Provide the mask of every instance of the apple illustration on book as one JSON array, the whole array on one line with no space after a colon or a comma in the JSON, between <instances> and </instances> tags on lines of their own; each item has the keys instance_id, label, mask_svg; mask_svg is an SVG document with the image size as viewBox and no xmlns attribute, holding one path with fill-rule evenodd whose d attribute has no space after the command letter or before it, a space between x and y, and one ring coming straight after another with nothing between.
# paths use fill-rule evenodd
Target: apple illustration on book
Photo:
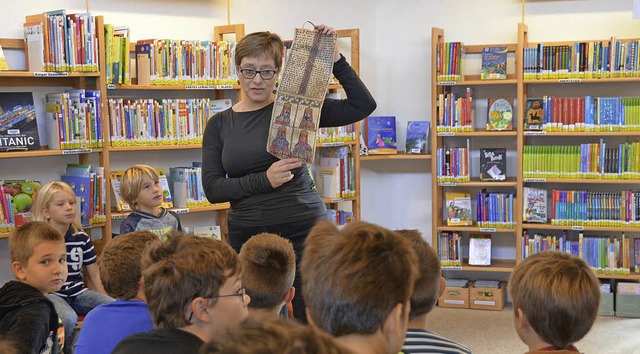
<instances>
[{"instance_id":1,"label":"apple illustration on book","mask_svg":"<svg viewBox=\"0 0 640 354\"><path fill-rule=\"evenodd\" d=\"M12 204L14 213L20 213L29 212L33 203L33 195L41 186L39 182L33 181L4 181L2 188L4 193L9 196Z\"/></svg>"}]
</instances>

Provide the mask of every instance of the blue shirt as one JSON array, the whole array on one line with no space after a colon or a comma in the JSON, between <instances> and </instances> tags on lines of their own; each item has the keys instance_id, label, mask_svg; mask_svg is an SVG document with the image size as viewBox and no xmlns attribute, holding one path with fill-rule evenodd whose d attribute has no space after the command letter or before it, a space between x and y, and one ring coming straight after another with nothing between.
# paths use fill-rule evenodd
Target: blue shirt
<instances>
[{"instance_id":1,"label":"blue shirt","mask_svg":"<svg viewBox=\"0 0 640 354\"><path fill-rule=\"evenodd\" d=\"M118 300L114 302L96 307L87 314L85 318L74 348L74 354L110 354L119 342L127 336L141 332L146 332L153 329L153 325L150 312L145 302L137 300Z\"/></svg>"}]
</instances>

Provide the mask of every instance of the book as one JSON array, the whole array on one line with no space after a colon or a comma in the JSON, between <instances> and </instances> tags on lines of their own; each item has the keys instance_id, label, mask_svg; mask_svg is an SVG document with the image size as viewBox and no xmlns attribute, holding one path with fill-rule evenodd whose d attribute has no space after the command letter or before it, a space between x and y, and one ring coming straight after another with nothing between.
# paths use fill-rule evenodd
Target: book
<instances>
[{"instance_id":1,"label":"book","mask_svg":"<svg viewBox=\"0 0 640 354\"><path fill-rule=\"evenodd\" d=\"M120 192L120 181L124 172L123 170L116 170L110 172L110 179L112 188L110 189L112 190L115 203L114 204L118 212L124 212L132 210L129 204L122 199Z\"/></svg>"},{"instance_id":2,"label":"book","mask_svg":"<svg viewBox=\"0 0 640 354\"><path fill-rule=\"evenodd\" d=\"M450 191L445 192L446 216L446 221L448 226L467 226L472 225L472 220L471 213L472 215L470 193L466 191L458 191L456 192Z\"/></svg>"},{"instance_id":3,"label":"book","mask_svg":"<svg viewBox=\"0 0 640 354\"><path fill-rule=\"evenodd\" d=\"M469 265L482 266L487 266L491 265L491 234L471 234L469 242Z\"/></svg>"},{"instance_id":4,"label":"book","mask_svg":"<svg viewBox=\"0 0 640 354\"><path fill-rule=\"evenodd\" d=\"M89 177L78 175L71 175L68 173L74 173L67 170L67 174L61 176L61 180L69 185L76 195L77 203L76 211L78 215L78 221L83 228L87 228L90 227L90 223L92 204L92 187L91 177Z\"/></svg>"},{"instance_id":5,"label":"book","mask_svg":"<svg viewBox=\"0 0 640 354\"><path fill-rule=\"evenodd\" d=\"M366 144L368 149L368 153L372 155L377 154L397 154L396 135L396 116L370 116L364 119L364 125Z\"/></svg>"},{"instance_id":6,"label":"book","mask_svg":"<svg viewBox=\"0 0 640 354\"><path fill-rule=\"evenodd\" d=\"M407 121L406 143L405 152L409 154L426 154L428 151L428 141L430 125L430 122L426 121Z\"/></svg>"},{"instance_id":7,"label":"book","mask_svg":"<svg viewBox=\"0 0 640 354\"><path fill-rule=\"evenodd\" d=\"M9 70L8 64L2 47L0 44L0 71L4 71Z\"/></svg>"},{"instance_id":8,"label":"book","mask_svg":"<svg viewBox=\"0 0 640 354\"><path fill-rule=\"evenodd\" d=\"M507 78L507 47L501 46L496 47L484 47L482 50L481 75L481 80L503 80Z\"/></svg>"},{"instance_id":9,"label":"book","mask_svg":"<svg viewBox=\"0 0 640 354\"><path fill-rule=\"evenodd\" d=\"M534 131L538 130L542 130L543 116L543 100L535 98L536 99L527 99L524 120L524 129Z\"/></svg>"},{"instance_id":10,"label":"book","mask_svg":"<svg viewBox=\"0 0 640 354\"><path fill-rule=\"evenodd\" d=\"M547 223L547 192L545 189L541 189L528 187L524 187L523 192L523 222L534 223Z\"/></svg>"},{"instance_id":11,"label":"book","mask_svg":"<svg viewBox=\"0 0 640 354\"><path fill-rule=\"evenodd\" d=\"M4 196L3 208L6 214L16 227L31 221L31 208L33 204L34 194L40 189L41 185L40 181L30 180L2 180L0 183L0 187Z\"/></svg>"},{"instance_id":12,"label":"book","mask_svg":"<svg viewBox=\"0 0 640 354\"><path fill-rule=\"evenodd\" d=\"M205 226L193 227L190 231L196 236L202 237L213 238L218 240L222 240L221 235L221 229L219 225L213 225L209 226Z\"/></svg>"},{"instance_id":13,"label":"book","mask_svg":"<svg viewBox=\"0 0 640 354\"><path fill-rule=\"evenodd\" d=\"M507 163L506 148L484 148L480 150L480 180L485 181L504 181L506 178L506 165Z\"/></svg>"},{"instance_id":14,"label":"book","mask_svg":"<svg viewBox=\"0 0 640 354\"><path fill-rule=\"evenodd\" d=\"M163 189L163 203L161 206L165 208L173 208L173 203L170 190L168 179L164 168L157 168L155 169L158 174L159 178L159 182Z\"/></svg>"},{"instance_id":15,"label":"book","mask_svg":"<svg viewBox=\"0 0 640 354\"><path fill-rule=\"evenodd\" d=\"M513 98L491 98L489 101L489 106L486 126L486 130L495 131L512 130L513 128L512 122L513 118Z\"/></svg>"},{"instance_id":16,"label":"book","mask_svg":"<svg viewBox=\"0 0 640 354\"><path fill-rule=\"evenodd\" d=\"M40 142L33 95L31 92L0 92L0 152L12 151L35 150L40 149Z\"/></svg>"}]
</instances>

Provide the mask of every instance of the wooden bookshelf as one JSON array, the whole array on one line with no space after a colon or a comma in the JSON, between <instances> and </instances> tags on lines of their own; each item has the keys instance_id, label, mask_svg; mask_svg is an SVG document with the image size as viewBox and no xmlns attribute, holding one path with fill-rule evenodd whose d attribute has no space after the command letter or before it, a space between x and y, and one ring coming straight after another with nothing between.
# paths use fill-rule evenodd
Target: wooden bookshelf
<instances>
[{"instance_id":1,"label":"wooden bookshelf","mask_svg":"<svg viewBox=\"0 0 640 354\"><path fill-rule=\"evenodd\" d=\"M396 154L384 155L374 155L360 156L360 161L368 161L389 160L428 160L432 159L431 154L408 154L400 151Z\"/></svg>"},{"instance_id":2,"label":"wooden bookshelf","mask_svg":"<svg viewBox=\"0 0 640 354\"><path fill-rule=\"evenodd\" d=\"M518 183L517 178L513 177L509 177L504 181L481 181L478 177L474 177L468 182L451 182L453 183L445 182L437 182L438 186L443 187L516 187Z\"/></svg>"},{"instance_id":3,"label":"wooden bookshelf","mask_svg":"<svg viewBox=\"0 0 640 354\"><path fill-rule=\"evenodd\" d=\"M473 266L468 264L468 259L465 258L461 266L442 266L443 271L451 270L455 270L471 272L505 272L510 273L515 268L516 264L516 260L502 259L491 259L491 266Z\"/></svg>"},{"instance_id":4,"label":"wooden bookshelf","mask_svg":"<svg viewBox=\"0 0 640 354\"><path fill-rule=\"evenodd\" d=\"M434 134L439 137L451 137L455 136L466 137L493 137L508 136L515 137L517 134L517 132L513 130L509 131L489 131L480 128L476 128L472 131L462 131L444 132L438 131Z\"/></svg>"},{"instance_id":5,"label":"wooden bookshelf","mask_svg":"<svg viewBox=\"0 0 640 354\"><path fill-rule=\"evenodd\" d=\"M148 151L179 150L186 150L201 149L203 145L199 144L189 144L187 145L165 145L133 146L129 146L111 147L109 148L110 152L123 152L144 151Z\"/></svg>"}]
</instances>

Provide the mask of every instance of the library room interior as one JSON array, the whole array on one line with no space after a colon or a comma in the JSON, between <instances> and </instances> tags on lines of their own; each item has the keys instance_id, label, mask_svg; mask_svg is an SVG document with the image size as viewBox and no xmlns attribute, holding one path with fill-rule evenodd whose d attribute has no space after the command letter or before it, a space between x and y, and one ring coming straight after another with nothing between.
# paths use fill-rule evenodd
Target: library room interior
<instances>
[{"instance_id":1,"label":"library room interior","mask_svg":"<svg viewBox=\"0 0 640 354\"><path fill-rule=\"evenodd\" d=\"M26 0L3 3L0 35L0 353L136 353L163 347L163 352L206 353L286 352L297 345L305 345L308 353L640 353L640 283L640 39L640 0L415 0L383 1L113 0ZM114 330L128 315L140 320ZM129 278L117 271L131 262ZM41 309L36 321L23 311ZM64 238L67 253L57 256Z\"/></svg>"}]
</instances>

